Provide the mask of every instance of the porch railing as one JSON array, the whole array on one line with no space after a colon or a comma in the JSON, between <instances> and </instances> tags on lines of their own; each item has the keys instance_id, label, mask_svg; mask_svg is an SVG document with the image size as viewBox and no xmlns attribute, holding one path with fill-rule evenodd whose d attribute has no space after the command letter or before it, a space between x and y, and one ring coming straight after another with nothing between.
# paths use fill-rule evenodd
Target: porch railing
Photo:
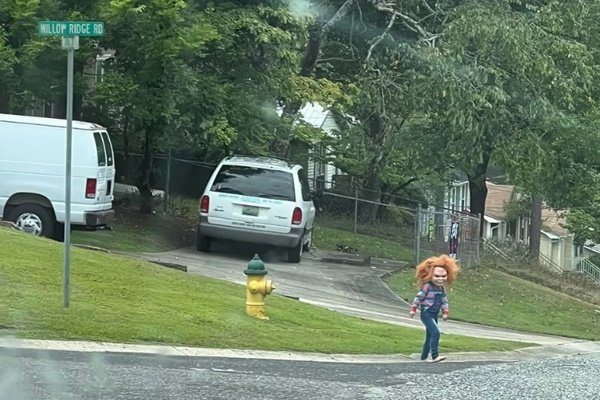
<instances>
[{"instance_id":1,"label":"porch railing","mask_svg":"<svg viewBox=\"0 0 600 400\"><path fill-rule=\"evenodd\" d=\"M592 279L596 282L600 284L600 267L597 266L592 262L587 259L581 259L577 266L577 270L580 271Z\"/></svg>"},{"instance_id":2,"label":"porch railing","mask_svg":"<svg viewBox=\"0 0 600 400\"><path fill-rule=\"evenodd\" d=\"M554 271L555 272L562 274L564 271L559 265L554 262L548 257L545 255L540 253L539 258L540 256L540 264L545 267Z\"/></svg>"}]
</instances>

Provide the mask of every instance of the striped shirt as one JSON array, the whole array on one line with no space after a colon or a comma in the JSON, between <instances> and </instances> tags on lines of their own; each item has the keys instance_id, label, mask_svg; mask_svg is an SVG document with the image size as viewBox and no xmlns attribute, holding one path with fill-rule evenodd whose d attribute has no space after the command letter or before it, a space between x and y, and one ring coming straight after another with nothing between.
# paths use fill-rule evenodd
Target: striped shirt
<instances>
[{"instance_id":1,"label":"striped shirt","mask_svg":"<svg viewBox=\"0 0 600 400\"><path fill-rule=\"evenodd\" d=\"M448 299L443 286L439 287L434 285L430 282L426 282L422 287L415 297L411 306L411 311L416 312L417 308L421 305L421 311L424 311L433 306L434 306L436 293L438 294L442 293L442 300L441 309L443 314L447 314L449 311L448 303Z\"/></svg>"}]
</instances>

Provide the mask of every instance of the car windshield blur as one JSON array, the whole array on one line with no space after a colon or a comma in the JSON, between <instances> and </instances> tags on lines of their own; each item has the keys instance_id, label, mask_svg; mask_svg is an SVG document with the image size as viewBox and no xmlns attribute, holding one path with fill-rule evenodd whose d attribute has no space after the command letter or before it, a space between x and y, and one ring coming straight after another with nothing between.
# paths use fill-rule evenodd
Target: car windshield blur
<instances>
[{"instance_id":1,"label":"car windshield blur","mask_svg":"<svg viewBox=\"0 0 600 400\"><path fill-rule=\"evenodd\" d=\"M290 201L295 201L294 185L292 173L282 171L252 167L246 166L228 165L224 165L217 176L211 188L211 191L229 193L257 197Z\"/></svg>"}]
</instances>

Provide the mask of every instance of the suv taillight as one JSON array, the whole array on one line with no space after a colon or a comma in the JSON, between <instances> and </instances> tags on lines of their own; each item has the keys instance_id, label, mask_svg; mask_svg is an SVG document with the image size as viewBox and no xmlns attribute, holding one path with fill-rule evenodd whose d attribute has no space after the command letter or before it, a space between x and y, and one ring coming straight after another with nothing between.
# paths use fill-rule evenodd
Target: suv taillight
<instances>
[{"instance_id":1,"label":"suv taillight","mask_svg":"<svg viewBox=\"0 0 600 400\"><path fill-rule=\"evenodd\" d=\"M208 213L209 209L209 198L207 195L203 195L200 201L200 212L204 213Z\"/></svg>"},{"instance_id":2,"label":"suv taillight","mask_svg":"<svg viewBox=\"0 0 600 400\"><path fill-rule=\"evenodd\" d=\"M91 199L95 198L96 194L96 191L97 179L93 178L87 178L86 182L85 195L86 198Z\"/></svg>"},{"instance_id":3,"label":"suv taillight","mask_svg":"<svg viewBox=\"0 0 600 400\"><path fill-rule=\"evenodd\" d=\"M292 219L292 223L293 225L297 225L301 224L302 220L302 216L303 216L301 208L297 207L293 210Z\"/></svg>"}]
</instances>

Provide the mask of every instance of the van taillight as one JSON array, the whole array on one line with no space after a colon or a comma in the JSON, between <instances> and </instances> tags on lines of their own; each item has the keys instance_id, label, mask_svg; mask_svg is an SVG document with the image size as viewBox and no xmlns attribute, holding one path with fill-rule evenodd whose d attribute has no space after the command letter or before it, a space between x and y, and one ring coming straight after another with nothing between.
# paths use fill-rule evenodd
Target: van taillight
<instances>
[{"instance_id":1,"label":"van taillight","mask_svg":"<svg viewBox=\"0 0 600 400\"><path fill-rule=\"evenodd\" d=\"M97 179L93 178L87 178L86 183L85 197L91 199L95 198L96 194Z\"/></svg>"},{"instance_id":2,"label":"van taillight","mask_svg":"<svg viewBox=\"0 0 600 400\"><path fill-rule=\"evenodd\" d=\"M298 207L297 207L293 210L292 219L292 223L293 225L297 225L301 224L302 220L302 210Z\"/></svg>"},{"instance_id":3,"label":"van taillight","mask_svg":"<svg viewBox=\"0 0 600 400\"><path fill-rule=\"evenodd\" d=\"M200 212L204 213L208 213L209 209L209 198L207 195L203 195L200 201Z\"/></svg>"}]
</instances>

